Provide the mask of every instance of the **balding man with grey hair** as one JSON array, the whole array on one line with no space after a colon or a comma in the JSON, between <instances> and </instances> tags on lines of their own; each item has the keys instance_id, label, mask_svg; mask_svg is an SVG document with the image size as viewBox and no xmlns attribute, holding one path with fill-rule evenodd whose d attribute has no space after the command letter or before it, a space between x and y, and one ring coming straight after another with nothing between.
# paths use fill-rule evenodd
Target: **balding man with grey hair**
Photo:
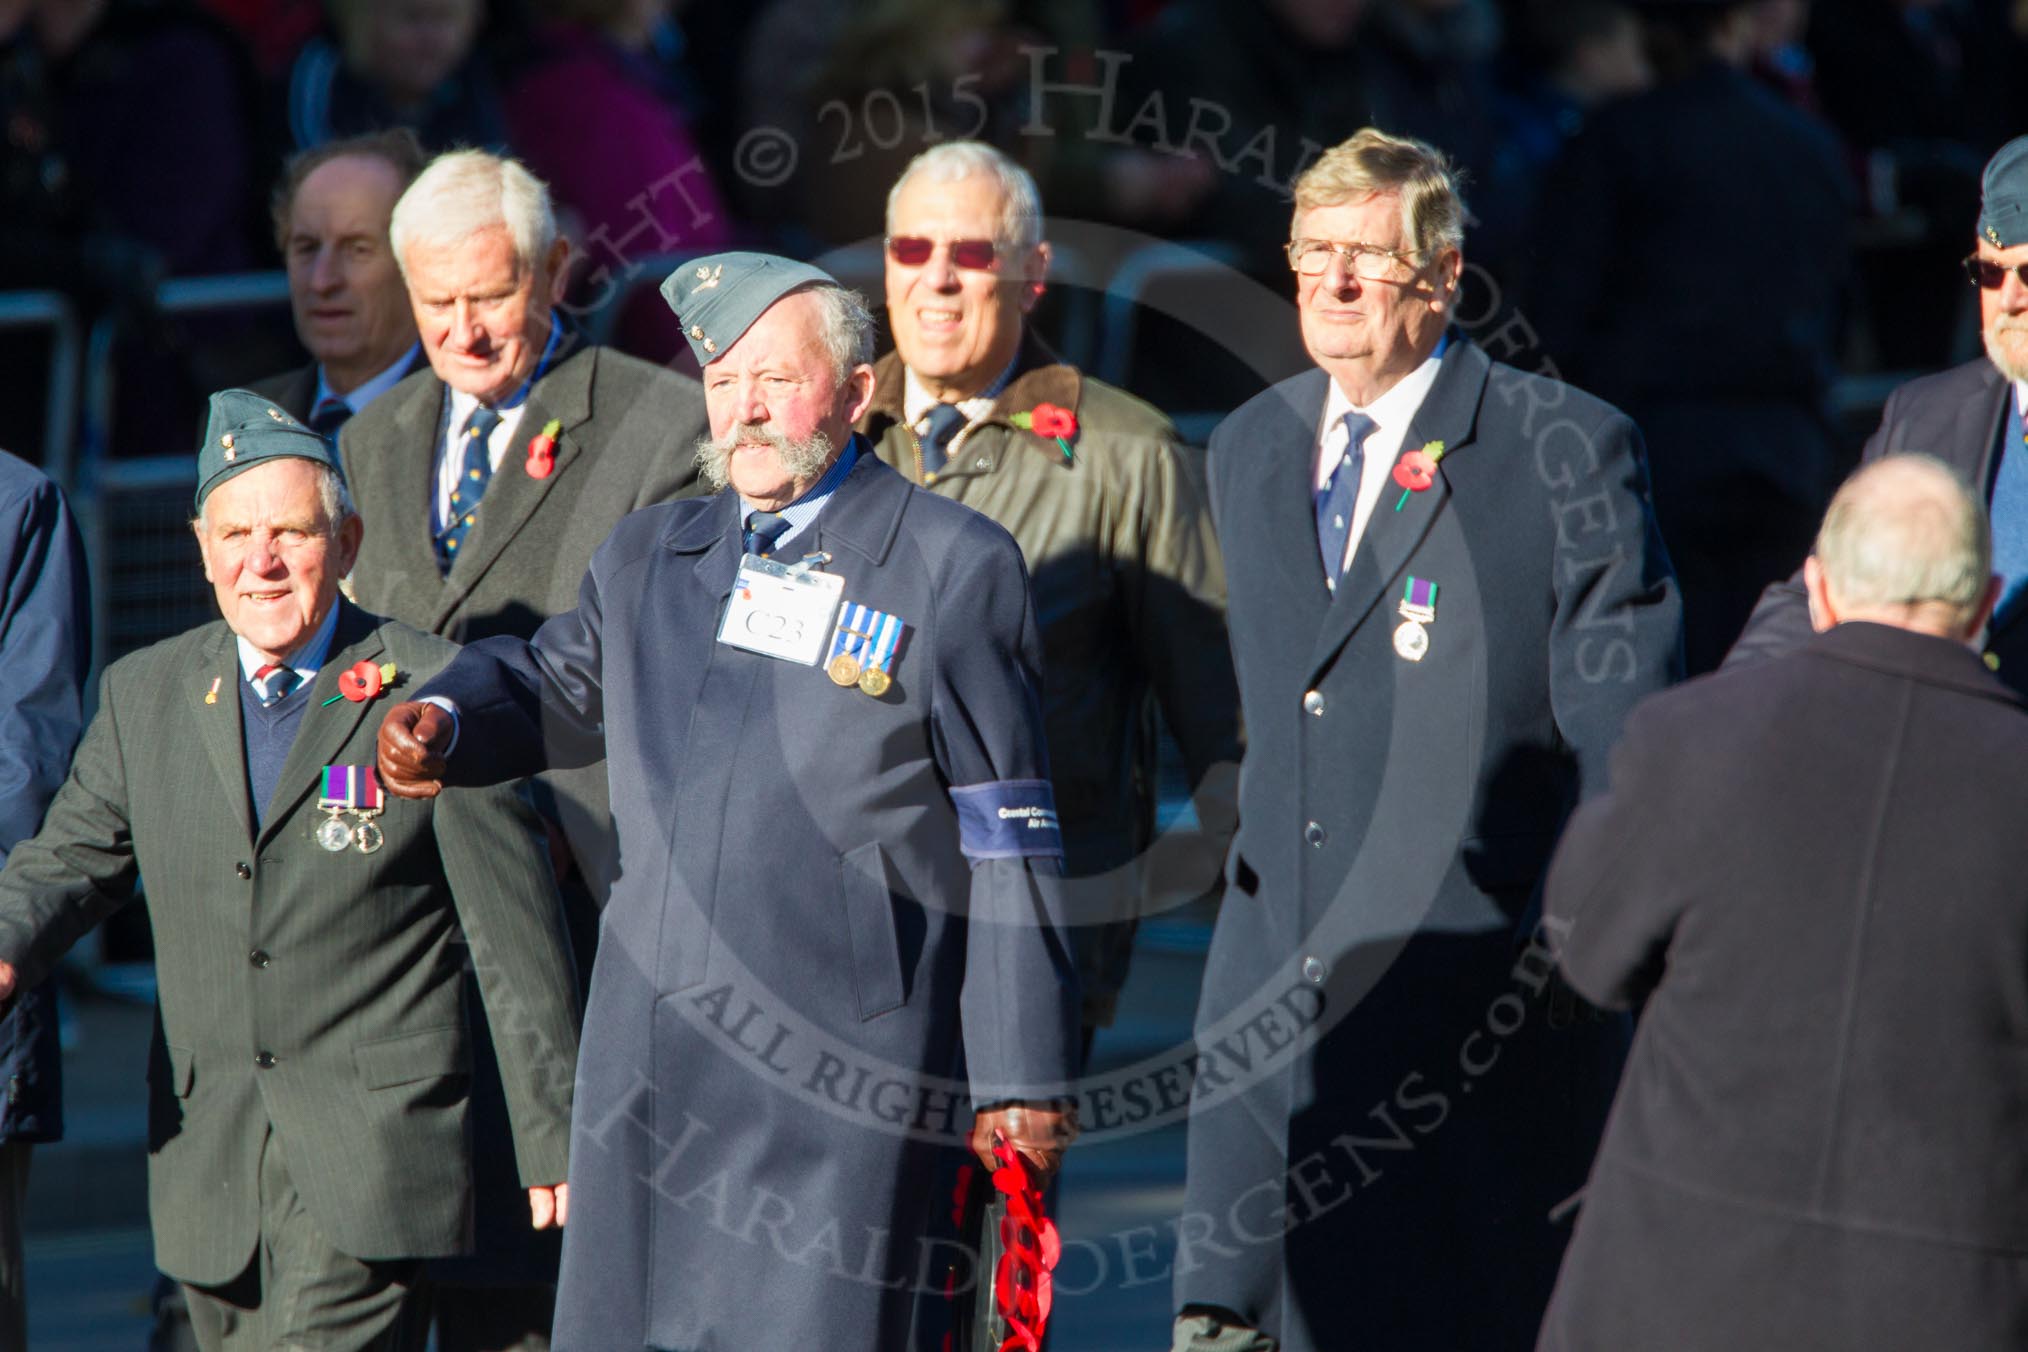
<instances>
[{"instance_id":1,"label":"balding man with grey hair","mask_svg":"<svg viewBox=\"0 0 2028 1352\"><path fill-rule=\"evenodd\" d=\"M1594 1002L1644 1012L1539 1344L1543 1351L1773 1347L2016 1349L2028 1341L2028 1101L2020 1051L2028 1042L2028 837L2018 826L2028 787L2028 710L1973 652L1998 594L1983 503L1939 460L1904 454L1872 461L1836 495L1805 571L1815 636L1794 653L1692 682L1646 701L1633 715L1613 761L1611 790L1575 815L1551 868L1546 901L1568 981Z\"/></svg>"},{"instance_id":2,"label":"balding man with grey hair","mask_svg":"<svg viewBox=\"0 0 2028 1352\"><path fill-rule=\"evenodd\" d=\"M360 604L459 643L501 635L527 639L548 616L571 609L592 554L622 518L639 508L695 493L700 489L694 447L707 424L698 382L580 338L561 307L570 245L558 232L548 187L518 163L480 150L439 155L409 186L394 207L389 233L430 369L413 373L344 426L339 453L362 515L374 524L351 577ZM545 1348L557 1251L535 1252L504 1185L481 1193L478 1265L439 1283L436 1304L443 1352ZM610 818L603 764L546 773L535 784L571 912L580 961L589 963L596 917L611 880ZM483 1178L506 1179L508 1164L491 1069L482 1055L476 1114Z\"/></svg>"}]
</instances>

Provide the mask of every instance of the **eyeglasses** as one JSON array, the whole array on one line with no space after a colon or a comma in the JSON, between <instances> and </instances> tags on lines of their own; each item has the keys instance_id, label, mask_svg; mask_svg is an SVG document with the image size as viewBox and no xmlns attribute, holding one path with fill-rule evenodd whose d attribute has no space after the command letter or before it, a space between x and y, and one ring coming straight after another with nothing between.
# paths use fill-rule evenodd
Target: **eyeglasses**
<instances>
[{"instance_id":1,"label":"eyeglasses","mask_svg":"<svg viewBox=\"0 0 2028 1352\"><path fill-rule=\"evenodd\" d=\"M947 246L950 263L959 269L981 271L994 269L998 260L997 244L991 239L951 240ZM902 266L916 267L928 264L937 247L937 241L917 236L900 236L886 238L886 247L889 257Z\"/></svg>"},{"instance_id":2,"label":"eyeglasses","mask_svg":"<svg viewBox=\"0 0 2028 1352\"><path fill-rule=\"evenodd\" d=\"M1285 247L1290 265L1296 273L1307 276L1318 276L1325 272L1334 256L1343 259L1347 271L1364 280L1381 281L1398 281L1414 271L1413 251L1400 251L1359 242L1341 243L1318 239L1294 239Z\"/></svg>"},{"instance_id":3,"label":"eyeglasses","mask_svg":"<svg viewBox=\"0 0 2028 1352\"><path fill-rule=\"evenodd\" d=\"M2009 266L1975 254L1963 259L1963 265L1973 285L1983 290L1996 290L2003 286L2008 273L2012 272L2024 286L2028 286L2028 260Z\"/></svg>"}]
</instances>

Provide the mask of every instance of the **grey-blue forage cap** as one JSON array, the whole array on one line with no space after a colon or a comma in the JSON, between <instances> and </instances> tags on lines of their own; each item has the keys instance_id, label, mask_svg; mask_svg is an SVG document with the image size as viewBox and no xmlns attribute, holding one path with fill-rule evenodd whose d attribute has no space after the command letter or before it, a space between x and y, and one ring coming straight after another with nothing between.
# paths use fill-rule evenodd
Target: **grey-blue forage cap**
<instances>
[{"instance_id":1,"label":"grey-blue forage cap","mask_svg":"<svg viewBox=\"0 0 2028 1352\"><path fill-rule=\"evenodd\" d=\"M335 470L339 468L327 440L263 397L245 390L231 389L211 394L206 428L198 452L196 507L200 512L209 493L232 477L265 461L286 456L310 460Z\"/></svg>"},{"instance_id":2,"label":"grey-blue forage cap","mask_svg":"<svg viewBox=\"0 0 2028 1352\"><path fill-rule=\"evenodd\" d=\"M813 284L840 285L830 274L812 265L775 255L737 250L703 257L679 267L661 284L660 292L678 319L701 368L729 349L774 302L797 288Z\"/></svg>"}]
</instances>

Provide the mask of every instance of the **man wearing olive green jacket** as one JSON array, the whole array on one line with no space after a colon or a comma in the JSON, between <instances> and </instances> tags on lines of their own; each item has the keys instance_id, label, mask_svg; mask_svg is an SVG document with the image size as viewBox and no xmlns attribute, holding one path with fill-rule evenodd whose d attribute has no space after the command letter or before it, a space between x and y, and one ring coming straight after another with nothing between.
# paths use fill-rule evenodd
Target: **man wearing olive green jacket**
<instances>
[{"instance_id":1,"label":"man wearing olive green jacket","mask_svg":"<svg viewBox=\"0 0 2028 1352\"><path fill-rule=\"evenodd\" d=\"M159 1020L149 1066L150 1209L158 1267L184 1284L196 1337L207 1352L301 1348L400 1349L426 1304L416 1282L421 1261L470 1247L473 1189L467 1118L472 1049L460 988L463 937L471 946L505 1074L519 1168L535 1226L562 1222L578 1010L559 902L535 814L508 789L461 791L430 804L382 796L371 776L384 688L413 689L449 661L454 645L359 610L336 594L362 536L323 439L258 395L217 394L200 459L197 536L224 618L125 657L106 671L97 712L37 835L13 849L0 876L0 998L33 986L81 936L145 885L156 945Z\"/></svg>"},{"instance_id":2,"label":"man wearing olive green jacket","mask_svg":"<svg viewBox=\"0 0 2028 1352\"><path fill-rule=\"evenodd\" d=\"M936 145L910 163L888 197L885 285L896 350L877 363L875 401L860 425L883 459L909 477L994 519L1016 538L1029 569L1043 642L1046 729L1088 1030L1111 1023L1137 917L1203 894L1214 884L1234 826L1239 734L1238 699L1224 624L1224 578L1197 471L1177 448L1174 426L1151 406L1059 362L1024 326L1044 287L1049 257L1034 180L1001 152L974 141ZM1155 839L1156 706L1180 750L1195 797L1199 829Z\"/></svg>"}]
</instances>

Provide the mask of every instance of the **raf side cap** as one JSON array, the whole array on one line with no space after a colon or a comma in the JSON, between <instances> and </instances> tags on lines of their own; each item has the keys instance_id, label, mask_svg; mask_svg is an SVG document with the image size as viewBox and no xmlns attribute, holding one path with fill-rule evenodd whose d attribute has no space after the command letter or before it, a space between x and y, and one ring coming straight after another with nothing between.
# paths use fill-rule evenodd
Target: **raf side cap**
<instances>
[{"instance_id":1,"label":"raf side cap","mask_svg":"<svg viewBox=\"0 0 2028 1352\"><path fill-rule=\"evenodd\" d=\"M794 289L813 284L840 285L830 274L812 265L778 256L752 252L726 252L697 259L673 271L659 289L677 318L700 366L707 365L730 348L773 303Z\"/></svg>"},{"instance_id":2,"label":"raf side cap","mask_svg":"<svg viewBox=\"0 0 2028 1352\"><path fill-rule=\"evenodd\" d=\"M267 460L290 457L313 461L337 471L338 467L327 441L265 398L245 390L233 389L212 394L209 403L209 414L203 440L198 450L196 509L200 511L208 495L223 482Z\"/></svg>"},{"instance_id":3,"label":"raf side cap","mask_svg":"<svg viewBox=\"0 0 2028 1352\"><path fill-rule=\"evenodd\" d=\"M2028 136L2020 136L2009 142L1994 155L1985 168L1982 180L1982 202L1978 228L1979 237L1997 248L2006 249L2028 243Z\"/></svg>"}]
</instances>

